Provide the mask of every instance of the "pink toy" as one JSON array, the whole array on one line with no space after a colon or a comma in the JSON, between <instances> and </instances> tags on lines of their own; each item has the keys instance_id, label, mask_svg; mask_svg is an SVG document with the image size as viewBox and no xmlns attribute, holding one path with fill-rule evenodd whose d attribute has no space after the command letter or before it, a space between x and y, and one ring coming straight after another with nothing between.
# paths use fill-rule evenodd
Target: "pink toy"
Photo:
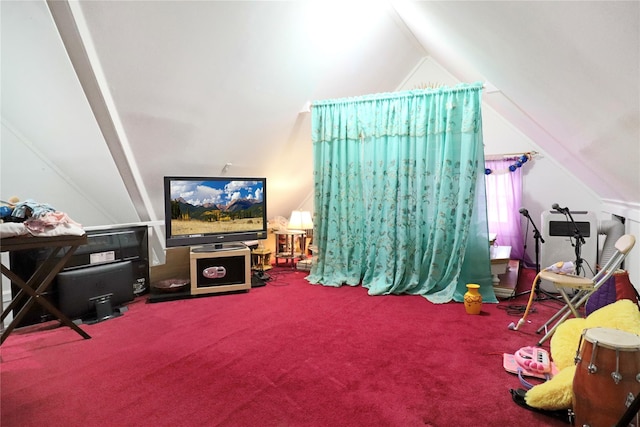
<instances>
[{"instance_id":1,"label":"pink toy","mask_svg":"<svg viewBox=\"0 0 640 427\"><path fill-rule=\"evenodd\" d=\"M549 355L547 351L541 348L528 346L529 347L524 347L515 352L514 357L518 365L524 370L542 374L551 372L551 365Z\"/></svg>"}]
</instances>

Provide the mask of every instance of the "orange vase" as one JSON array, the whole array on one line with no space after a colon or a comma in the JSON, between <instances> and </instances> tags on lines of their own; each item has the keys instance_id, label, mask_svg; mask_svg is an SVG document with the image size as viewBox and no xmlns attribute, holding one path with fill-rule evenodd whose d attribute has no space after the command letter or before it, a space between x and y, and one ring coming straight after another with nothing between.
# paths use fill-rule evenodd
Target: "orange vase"
<instances>
[{"instance_id":1,"label":"orange vase","mask_svg":"<svg viewBox=\"0 0 640 427\"><path fill-rule=\"evenodd\" d=\"M479 291L480 285L476 284L467 284L466 286L468 290L464 295L464 303L467 314L471 314L476 315L481 312L482 304L482 297Z\"/></svg>"}]
</instances>

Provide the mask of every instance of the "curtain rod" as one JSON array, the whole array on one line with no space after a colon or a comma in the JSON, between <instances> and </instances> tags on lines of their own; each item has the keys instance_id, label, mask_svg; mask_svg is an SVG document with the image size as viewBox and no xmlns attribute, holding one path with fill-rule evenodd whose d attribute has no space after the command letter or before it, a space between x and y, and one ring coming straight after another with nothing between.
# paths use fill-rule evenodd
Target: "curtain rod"
<instances>
[{"instance_id":1,"label":"curtain rod","mask_svg":"<svg viewBox=\"0 0 640 427\"><path fill-rule=\"evenodd\" d=\"M481 84L481 89L486 91L487 94L495 92L500 92L494 85L487 81L486 81ZM446 85L438 83L433 83L429 82L426 87L418 88L423 90L426 89L438 89L447 87ZM303 106L299 112L300 113L310 113L313 106L313 104L311 101L307 101ZM406 89L395 91L398 92L406 91ZM394 91L389 93L395 93ZM455 86L452 88L455 89Z\"/></svg>"},{"instance_id":2,"label":"curtain rod","mask_svg":"<svg viewBox=\"0 0 640 427\"><path fill-rule=\"evenodd\" d=\"M385 92L334 99L317 100L312 102L308 100L299 112L300 113L306 113L311 111L311 108L322 105L329 105L351 103L365 101L385 100L386 99L414 96L411 92L414 92L428 90L439 90L441 89L456 93L469 90L479 89L483 90L484 86L480 81L475 83L459 83L451 87L446 86L430 89L414 89L402 90L394 92Z\"/></svg>"},{"instance_id":3,"label":"curtain rod","mask_svg":"<svg viewBox=\"0 0 640 427\"><path fill-rule=\"evenodd\" d=\"M491 154L485 155L486 160L487 159L492 158L490 159L506 158L518 156L527 155L531 157L537 156L539 153L535 151L530 151L526 152L509 153L495 154Z\"/></svg>"}]
</instances>

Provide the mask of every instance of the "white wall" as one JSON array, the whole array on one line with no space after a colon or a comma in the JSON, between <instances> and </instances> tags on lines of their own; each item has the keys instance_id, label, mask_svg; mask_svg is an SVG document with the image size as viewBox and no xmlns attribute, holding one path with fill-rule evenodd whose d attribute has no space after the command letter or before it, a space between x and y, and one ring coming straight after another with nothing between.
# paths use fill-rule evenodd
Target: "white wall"
<instances>
[{"instance_id":1,"label":"white wall","mask_svg":"<svg viewBox=\"0 0 640 427\"><path fill-rule=\"evenodd\" d=\"M12 196L50 204L84 226L126 223L140 220L123 184L122 179L95 119L45 2L3 2L0 16L2 33L2 77L0 81L2 94L1 131L0 198L5 200Z\"/></svg>"},{"instance_id":2,"label":"white wall","mask_svg":"<svg viewBox=\"0 0 640 427\"><path fill-rule=\"evenodd\" d=\"M640 240L640 221L638 220L628 219L626 226L626 232L635 236L637 240L635 246L629 254L625 263L625 268L629 273L631 282L640 292Z\"/></svg>"},{"instance_id":3,"label":"white wall","mask_svg":"<svg viewBox=\"0 0 640 427\"><path fill-rule=\"evenodd\" d=\"M32 199L40 203L46 203L58 210L66 213L73 219L85 225L111 224L115 219L91 201L100 197L92 194L90 198L82 192L79 185L74 185L73 180L62 171L45 156L39 153L32 144L3 122L0 129L0 137L2 141L2 154L0 160L2 171L0 186L0 193L5 201L14 195L21 201ZM127 203L123 208L123 212L131 212ZM119 189L121 185L116 179L113 184ZM124 220L134 221L138 218L132 217ZM73 157L73 152L67 154Z\"/></svg>"},{"instance_id":4,"label":"white wall","mask_svg":"<svg viewBox=\"0 0 640 427\"><path fill-rule=\"evenodd\" d=\"M485 154L521 153L535 151L539 153L531 162L527 162L522 168L523 174L523 193L522 204L529 212L537 227L541 228L541 215L555 203L575 211L594 211L600 220L611 220L611 213L625 218L625 228L628 233L640 238L640 207L614 201L603 202L597 195L571 174L565 166L556 162L541 149L539 145L527 137L496 112L490 105L492 98L501 97L500 93L488 93L484 92L482 109ZM410 90L424 84L440 84L451 86L460 83L435 61L430 57L420 63L400 86L398 90ZM631 282L640 290L640 241L628 257L624 268L629 271ZM531 260L535 260L535 243L532 230L530 226L526 235L527 253ZM526 221L523 217L522 226L524 236L526 232ZM540 251L544 251L543 243Z\"/></svg>"},{"instance_id":5,"label":"white wall","mask_svg":"<svg viewBox=\"0 0 640 427\"><path fill-rule=\"evenodd\" d=\"M608 215L614 214L625 219L625 232L636 237L636 244L625 261L624 267L629 273L631 283L640 291L640 205L625 203L613 200L603 200L602 211Z\"/></svg>"}]
</instances>

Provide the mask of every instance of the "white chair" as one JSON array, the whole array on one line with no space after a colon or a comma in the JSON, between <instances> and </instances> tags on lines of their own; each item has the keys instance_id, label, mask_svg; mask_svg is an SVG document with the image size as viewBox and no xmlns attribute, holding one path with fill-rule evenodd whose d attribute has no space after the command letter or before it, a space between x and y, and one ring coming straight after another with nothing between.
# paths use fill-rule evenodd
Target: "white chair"
<instances>
[{"instance_id":1,"label":"white chair","mask_svg":"<svg viewBox=\"0 0 640 427\"><path fill-rule=\"evenodd\" d=\"M550 337L551 337L559 325L563 322L572 314L576 317L580 317L578 311L587 301L591 295L615 273L633 247L636 239L633 235L624 235L616 241L615 245L616 251L607 262L597 273L593 278L588 278L580 276L568 274L560 274L549 271L542 271L540 274L540 279L548 280L556 287L566 303L566 304L535 332L540 333L544 330L546 333L538 343L539 346ZM576 291L572 298L567 293L567 288ZM551 329L547 329L554 321L556 322Z\"/></svg>"}]
</instances>

